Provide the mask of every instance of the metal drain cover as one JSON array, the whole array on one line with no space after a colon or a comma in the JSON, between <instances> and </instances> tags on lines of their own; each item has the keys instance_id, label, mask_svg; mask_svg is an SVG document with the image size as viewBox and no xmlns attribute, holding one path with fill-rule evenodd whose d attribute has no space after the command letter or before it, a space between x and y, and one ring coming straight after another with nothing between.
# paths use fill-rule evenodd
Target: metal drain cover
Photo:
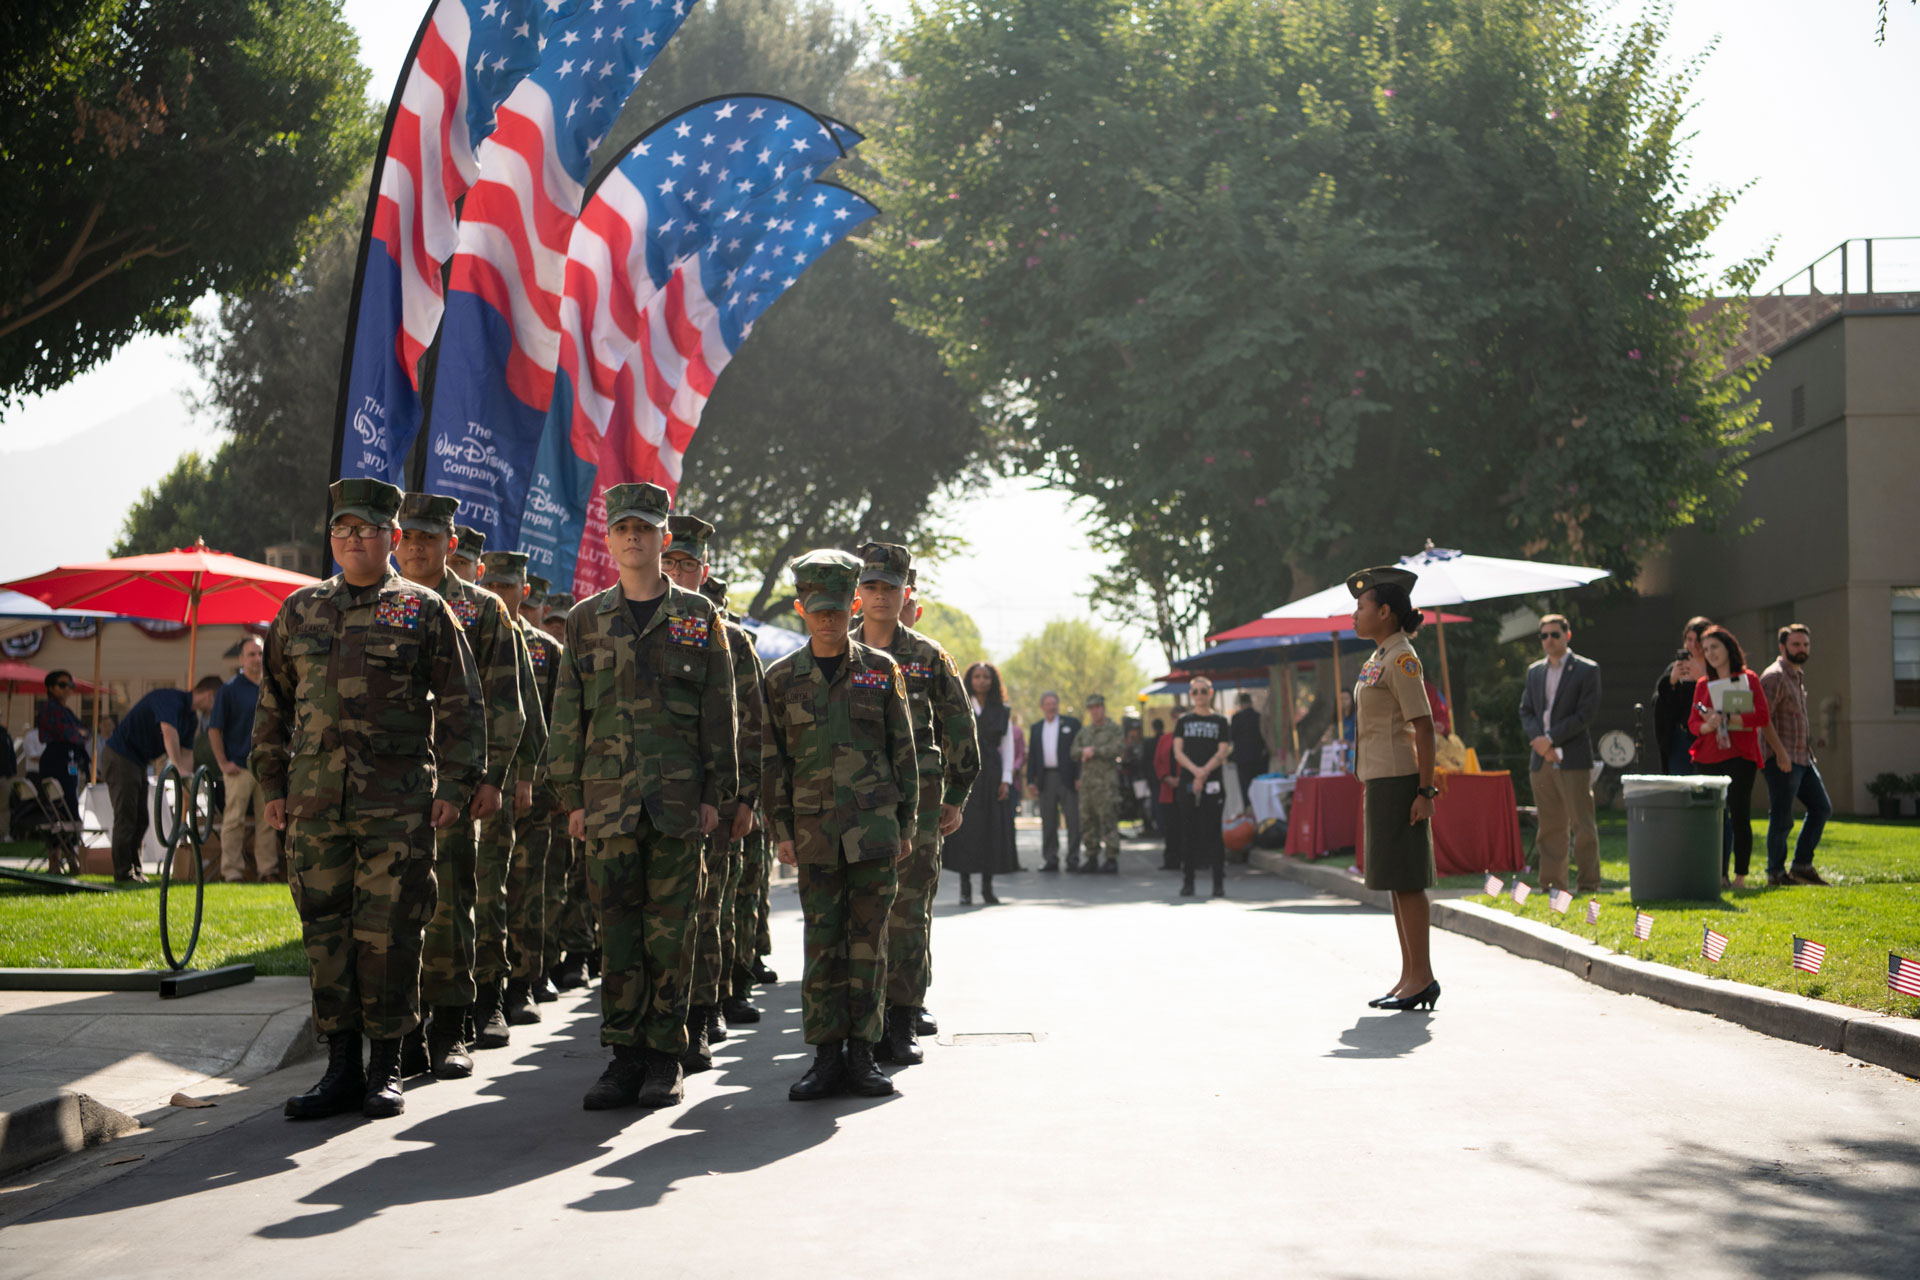
<instances>
[{"instance_id":1,"label":"metal drain cover","mask_svg":"<svg viewBox=\"0 0 1920 1280\"><path fill-rule=\"evenodd\" d=\"M1023 1032L991 1032L987 1033L957 1033L939 1037L936 1043L951 1047L964 1047L1009 1044L1022 1044L1037 1043L1045 1039L1045 1033Z\"/></svg>"}]
</instances>

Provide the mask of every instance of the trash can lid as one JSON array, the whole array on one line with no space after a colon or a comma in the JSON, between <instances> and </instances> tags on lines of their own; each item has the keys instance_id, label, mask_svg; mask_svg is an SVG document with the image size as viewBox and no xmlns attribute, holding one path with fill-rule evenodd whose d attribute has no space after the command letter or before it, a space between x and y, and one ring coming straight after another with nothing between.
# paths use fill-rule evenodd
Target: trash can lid
<instances>
[{"instance_id":1,"label":"trash can lid","mask_svg":"<svg viewBox=\"0 0 1920 1280\"><path fill-rule=\"evenodd\" d=\"M1624 775L1621 780L1624 795L1629 798L1646 795L1688 793L1704 790L1717 790L1723 793L1729 788L1731 779L1724 775L1710 774L1690 775Z\"/></svg>"}]
</instances>

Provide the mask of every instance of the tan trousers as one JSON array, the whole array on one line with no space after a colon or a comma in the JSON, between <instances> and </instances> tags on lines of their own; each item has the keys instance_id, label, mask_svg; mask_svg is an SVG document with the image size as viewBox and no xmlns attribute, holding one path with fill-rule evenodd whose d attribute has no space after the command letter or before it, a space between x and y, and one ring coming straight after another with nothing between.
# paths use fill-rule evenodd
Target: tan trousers
<instances>
[{"instance_id":1,"label":"tan trousers","mask_svg":"<svg viewBox=\"0 0 1920 1280\"><path fill-rule=\"evenodd\" d=\"M1592 892L1602 888L1595 809L1589 772L1585 769L1564 769L1549 765L1530 773L1539 817L1536 851L1542 888L1566 888L1570 841L1580 875L1575 892Z\"/></svg>"},{"instance_id":2,"label":"tan trousers","mask_svg":"<svg viewBox=\"0 0 1920 1280\"><path fill-rule=\"evenodd\" d=\"M254 828L254 863L261 880L276 878L280 869L279 834L264 820L265 797L252 773L244 769L237 774L223 775L226 798L220 834L221 860L221 878L229 883L246 879L244 844L250 817Z\"/></svg>"}]
</instances>

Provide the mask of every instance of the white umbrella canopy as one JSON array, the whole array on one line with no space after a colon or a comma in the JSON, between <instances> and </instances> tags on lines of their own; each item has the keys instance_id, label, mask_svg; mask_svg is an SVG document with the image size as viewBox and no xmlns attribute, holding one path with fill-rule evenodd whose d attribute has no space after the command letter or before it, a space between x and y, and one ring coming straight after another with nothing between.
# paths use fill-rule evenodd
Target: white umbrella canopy
<instances>
[{"instance_id":1,"label":"white umbrella canopy","mask_svg":"<svg viewBox=\"0 0 1920 1280\"><path fill-rule=\"evenodd\" d=\"M1397 565L1418 575L1419 580L1410 593L1413 605L1422 609L1576 588L1611 576L1603 569L1470 555L1456 550L1434 548L1430 543L1424 552L1397 560ZM1291 602L1262 616L1270 618L1304 618L1325 617L1352 610L1352 597L1343 583Z\"/></svg>"}]
</instances>

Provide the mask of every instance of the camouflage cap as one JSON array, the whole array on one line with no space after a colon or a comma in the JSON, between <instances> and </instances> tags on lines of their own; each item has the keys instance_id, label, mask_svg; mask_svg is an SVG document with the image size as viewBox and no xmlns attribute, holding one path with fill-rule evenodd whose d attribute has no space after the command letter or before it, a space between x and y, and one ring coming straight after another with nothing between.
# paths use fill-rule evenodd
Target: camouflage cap
<instances>
[{"instance_id":1,"label":"camouflage cap","mask_svg":"<svg viewBox=\"0 0 1920 1280\"><path fill-rule=\"evenodd\" d=\"M452 557L478 562L485 548L486 537L484 533L469 526L456 524L451 531L458 543L451 553Z\"/></svg>"},{"instance_id":2,"label":"camouflage cap","mask_svg":"<svg viewBox=\"0 0 1920 1280\"><path fill-rule=\"evenodd\" d=\"M459 503L459 499L419 492L408 492L403 497L399 512L399 521L401 529L445 535L451 534Z\"/></svg>"},{"instance_id":3,"label":"camouflage cap","mask_svg":"<svg viewBox=\"0 0 1920 1280\"><path fill-rule=\"evenodd\" d=\"M563 620L567 617L575 603L574 598L569 592L549 593L546 600L547 621Z\"/></svg>"},{"instance_id":4,"label":"camouflage cap","mask_svg":"<svg viewBox=\"0 0 1920 1280\"><path fill-rule=\"evenodd\" d=\"M707 560L707 545L716 530L714 526L698 517L684 514L674 514L669 517L666 526L673 540L668 553L677 552L690 556L704 565Z\"/></svg>"},{"instance_id":5,"label":"camouflage cap","mask_svg":"<svg viewBox=\"0 0 1920 1280\"><path fill-rule=\"evenodd\" d=\"M671 498L663 487L649 483L625 483L610 487L605 494L607 528L611 530L614 525L627 518L638 518L655 527L665 526L671 507Z\"/></svg>"},{"instance_id":6,"label":"camouflage cap","mask_svg":"<svg viewBox=\"0 0 1920 1280\"><path fill-rule=\"evenodd\" d=\"M1085 705L1090 708L1096 706L1104 707L1107 701L1102 693L1091 693L1086 696Z\"/></svg>"},{"instance_id":7,"label":"camouflage cap","mask_svg":"<svg viewBox=\"0 0 1920 1280\"><path fill-rule=\"evenodd\" d=\"M1361 570L1348 577L1346 584L1351 595L1356 599L1375 586L1401 586L1410 592L1418 580L1418 575L1408 570L1393 566L1381 566Z\"/></svg>"},{"instance_id":8,"label":"camouflage cap","mask_svg":"<svg viewBox=\"0 0 1920 1280\"><path fill-rule=\"evenodd\" d=\"M700 587L701 592L718 606L725 608L728 600L728 583L726 579L715 576L709 575Z\"/></svg>"},{"instance_id":9,"label":"camouflage cap","mask_svg":"<svg viewBox=\"0 0 1920 1280\"><path fill-rule=\"evenodd\" d=\"M541 576L529 573L526 577L526 582L528 589L525 600L527 605L538 605L545 602L550 588L549 580Z\"/></svg>"},{"instance_id":10,"label":"camouflage cap","mask_svg":"<svg viewBox=\"0 0 1920 1280\"><path fill-rule=\"evenodd\" d=\"M861 561L848 553L835 549L822 549L809 552L792 562L797 594L806 612L850 610L862 566Z\"/></svg>"},{"instance_id":11,"label":"camouflage cap","mask_svg":"<svg viewBox=\"0 0 1920 1280\"><path fill-rule=\"evenodd\" d=\"M515 551L494 551L485 553L480 557L484 572L482 580L484 584L520 585L526 582L527 553Z\"/></svg>"},{"instance_id":12,"label":"camouflage cap","mask_svg":"<svg viewBox=\"0 0 1920 1280\"><path fill-rule=\"evenodd\" d=\"M391 526L396 519L402 503L402 491L394 485L373 478L357 477L339 480L328 486L335 519L347 515L357 516L371 525Z\"/></svg>"},{"instance_id":13,"label":"camouflage cap","mask_svg":"<svg viewBox=\"0 0 1920 1280\"><path fill-rule=\"evenodd\" d=\"M861 546L860 555L863 562L859 583L879 581L898 587L905 585L910 568L911 554L907 548L897 544L870 542Z\"/></svg>"}]
</instances>

